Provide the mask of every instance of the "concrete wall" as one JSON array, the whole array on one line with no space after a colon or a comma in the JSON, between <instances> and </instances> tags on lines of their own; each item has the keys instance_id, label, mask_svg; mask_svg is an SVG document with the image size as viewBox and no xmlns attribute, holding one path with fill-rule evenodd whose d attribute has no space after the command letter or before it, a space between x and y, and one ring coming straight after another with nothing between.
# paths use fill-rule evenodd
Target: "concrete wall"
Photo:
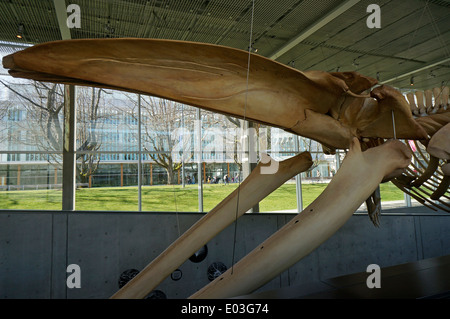
<instances>
[{"instance_id":1,"label":"concrete wall","mask_svg":"<svg viewBox=\"0 0 450 319\"><path fill-rule=\"evenodd\" d=\"M203 215L192 213L117 213L83 212L70 213L58 212L13 212L1 211L0 216L0 298L107 298L117 291L120 274L127 269L141 270L153 259ZM425 208L398 209L384 212L379 228L374 227L365 214L355 214L336 234L305 258L257 291L262 291L290 286L304 285L337 276L365 271L368 264L376 263L382 267L450 254L450 215L434 212ZM218 260L229 267L249 252L292 218L293 214L268 214L264 213L244 216L208 243L208 255L202 262L194 263L188 260L179 268L182 272L182 279L175 281L168 277L157 289L163 291L168 298L185 298L208 283L207 267ZM70 264L78 264L81 269L81 288L66 288L67 273L65 268ZM233 241L235 237L237 242L233 257Z\"/></svg>"}]
</instances>

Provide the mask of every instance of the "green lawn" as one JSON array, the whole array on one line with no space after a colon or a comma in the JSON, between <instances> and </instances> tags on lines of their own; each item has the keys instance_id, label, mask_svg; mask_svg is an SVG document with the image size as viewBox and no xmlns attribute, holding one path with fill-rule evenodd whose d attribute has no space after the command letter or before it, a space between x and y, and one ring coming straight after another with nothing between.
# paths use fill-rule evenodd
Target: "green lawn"
<instances>
[{"instance_id":1,"label":"green lawn","mask_svg":"<svg viewBox=\"0 0 450 319\"><path fill-rule=\"evenodd\" d=\"M76 210L136 211L138 207L138 187L103 187L101 188L85 188L76 190ZM184 188L177 186L142 186L142 210L147 211L185 211L194 212L198 211L198 185L189 185ZM22 191L0 191L0 209L24 209L61 210L61 198L62 192L57 190L26 190ZM260 204L260 211L271 211L295 209L296 205L295 183L286 183L267 197ZM203 189L204 197L203 196L204 211L209 211L236 188L238 184L223 185L223 184L212 185L206 184ZM309 205L323 191L327 184L302 184L303 207ZM403 193L392 184L381 184L381 195L383 201L403 200Z\"/></svg>"}]
</instances>

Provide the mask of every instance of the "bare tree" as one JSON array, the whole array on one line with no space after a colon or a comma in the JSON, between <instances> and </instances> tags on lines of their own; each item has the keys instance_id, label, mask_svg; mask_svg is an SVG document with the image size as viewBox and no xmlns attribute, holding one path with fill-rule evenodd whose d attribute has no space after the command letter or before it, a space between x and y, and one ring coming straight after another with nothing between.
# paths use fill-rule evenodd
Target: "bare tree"
<instances>
[{"instance_id":1,"label":"bare tree","mask_svg":"<svg viewBox=\"0 0 450 319\"><path fill-rule=\"evenodd\" d=\"M13 108L13 105L11 101L7 100L1 100L0 103L0 124L1 122L0 129L0 144L8 139L8 127L6 123L9 119L9 114Z\"/></svg>"},{"instance_id":2,"label":"bare tree","mask_svg":"<svg viewBox=\"0 0 450 319\"><path fill-rule=\"evenodd\" d=\"M103 89L92 88L78 88L77 101L77 138L81 144L77 149L78 154L77 159L77 173L81 183L88 183L89 176L93 175L98 168L100 161L99 153L94 152L99 150L101 146L101 140L99 140L97 131L98 127L102 122L100 120L105 116L101 116L99 110L102 100L102 94L106 91Z\"/></svg>"},{"instance_id":3,"label":"bare tree","mask_svg":"<svg viewBox=\"0 0 450 319\"><path fill-rule=\"evenodd\" d=\"M14 85L1 81L0 83L13 92L20 102L22 107L26 112L26 118L16 123L16 128L10 133L8 138L13 143L28 145L39 151L62 151L63 129L63 116L62 112L64 105L64 94L62 86L57 84L50 84L36 81L31 85L24 84ZM58 163L62 160L59 154L49 154L49 160ZM20 132L27 132L27 137L23 139ZM10 103L9 110L13 107L18 107Z\"/></svg>"},{"instance_id":4,"label":"bare tree","mask_svg":"<svg viewBox=\"0 0 450 319\"><path fill-rule=\"evenodd\" d=\"M259 123L253 122L248 122L246 126L244 120L235 118L229 116L225 116L227 123L224 125L229 126L231 123L231 127L235 129L239 134L232 134L226 135L226 143L232 143L234 149L233 153L234 159L234 163L239 167L239 171L243 171L242 160L242 152L254 152L255 156L256 157L250 156L249 157L256 161L253 163L249 163L255 166L259 158L256 156L262 152L266 152L270 153L271 137L271 128ZM244 150L243 148L242 141L243 135L248 135L247 137L248 139L250 134L253 134L254 142L254 149L250 150L251 149ZM241 130L246 127L245 131Z\"/></svg>"},{"instance_id":5,"label":"bare tree","mask_svg":"<svg viewBox=\"0 0 450 319\"><path fill-rule=\"evenodd\" d=\"M47 159L51 165L62 163L62 155L64 124L64 86L59 84L34 81L26 84L15 85L0 81L2 85L10 90L20 102L20 107L26 111L26 118L16 124L13 135L8 136L11 142L31 146L32 150L49 152ZM101 145L96 138L96 128L99 118L99 108L103 89L87 88L83 87L77 90L77 116L79 120L77 132L78 152L97 150ZM82 183L86 182L89 175L93 174L98 167L99 160L98 155L83 153L78 156L77 172ZM15 103L9 103L5 108L7 113L13 107ZM21 132L26 132L28 136L24 139Z\"/></svg>"},{"instance_id":6,"label":"bare tree","mask_svg":"<svg viewBox=\"0 0 450 319\"><path fill-rule=\"evenodd\" d=\"M177 182L176 174L181 169L183 162L187 162L193 157L194 153L187 150L186 145L191 143L192 134L186 127L192 128L195 120L195 113L192 108L189 108L182 104L172 101L149 96L141 96L141 100L142 140L142 149L147 152L152 160L161 167L165 169L167 174L167 184L173 184ZM138 106L138 100L135 95L127 95L133 107L126 109L130 116L137 121L138 114L137 110Z\"/></svg>"},{"instance_id":7,"label":"bare tree","mask_svg":"<svg viewBox=\"0 0 450 319\"><path fill-rule=\"evenodd\" d=\"M240 141L239 140L239 136L236 134L235 134L228 136L227 134L226 138L228 139L227 141L228 143L232 143L233 147L234 164L235 163L236 163L240 172L243 168L242 165L242 158L238 153L240 149L239 145ZM243 120L238 119L230 116L225 116L225 117L229 122L230 123L235 126L236 130L242 128L243 124Z\"/></svg>"}]
</instances>

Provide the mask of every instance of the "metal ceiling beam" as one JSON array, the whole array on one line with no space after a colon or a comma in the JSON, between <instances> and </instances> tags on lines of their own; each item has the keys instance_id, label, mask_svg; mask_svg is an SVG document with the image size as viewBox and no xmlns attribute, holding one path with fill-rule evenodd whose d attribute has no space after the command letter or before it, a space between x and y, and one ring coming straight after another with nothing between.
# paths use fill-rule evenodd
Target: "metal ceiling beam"
<instances>
[{"instance_id":1,"label":"metal ceiling beam","mask_svg":"<svg viewBox=\"0 0 450 319\"><path fill-rule=\"evenodd\" d=\"M74 211L76 199L75 195L76 185L76 96L76 87L73 85L64 85L64 125L63 156L63 167L62 186L63 190L62 195L62 209L65 211ZM67 24L67 8L64 0L54 0L55 10L61 34L62 40L71 40L71 35L70 30Z\"/></svg>"},{"instance_id":2,"label":"metal ceiling beam","mask_svg":"<svg viewBox=\"0 0 450 319\"><path fill-rule=\"evenodd\" d=\"M438 65L439 65L450 62L450 58L446 58L441 60L433 62L424 66L420 68L409 71L389 79L381 82L378 84L385 84L400 79L404 77L409 76L422 71L429 69Z\"/></svg>"},{"instance_id":3,"label":"metal ceiling beam","mask_svg":"<svg viewBox=\"0 0 450 319\"><path fill-rule=\"evenodd\" d=\"M32 46L32 44L26 43L16 43L4 41L0 40L0 46L2 47L6 47L16 49L23 49Z\"/></svg>"},{"instance_id":4,"label":"metal ceiling beam","mask_svg":"<svg viewBox=\"0 0 450 319\"><path fill-rule=\"evenodd\" d=\"M62 40L66 40L71 39L71 35L70 30L67 25L67 9L66 5L65 0L54 0L54 4L55 10L57 17L58 22L60 31L61 32Z\"/></svg>"},{"instance_id":5,"label":"metal ceiling beam","mask_svg":"<svg viewBox=\"0 0 450 319\"><path fill-rule=\"evenodd\" d=\"M348 10L356 4L360 2L360 0L348 0L326 15L319 20L304 31L292 39L283 46L270 55L269 58L275 60L307 38L318 30L343 13Z\"/></svg>"}]
</instances>

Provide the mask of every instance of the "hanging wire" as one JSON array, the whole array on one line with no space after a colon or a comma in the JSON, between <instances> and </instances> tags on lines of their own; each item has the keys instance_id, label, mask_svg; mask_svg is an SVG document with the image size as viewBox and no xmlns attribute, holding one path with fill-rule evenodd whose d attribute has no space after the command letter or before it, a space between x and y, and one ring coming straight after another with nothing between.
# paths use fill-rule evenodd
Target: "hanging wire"
<instances>
[{"instance_id":1,"label":"hanging wire","mask_svg":"<svg viewBox=\"0 0 450 319\"><path fill-rule=\"evenodd\" d=\"M441 180L442 173L437 170L428 179L415 187L409 187L395 180L391 181L406 194L415 199L423 205L433 210L440 209L445 211L449 209L445 208L450 206L447 202L442 199L432 200L431 197L434 191L439 187L439 183ZM431 158L422 149L417 140L413 141L415 147L413 149L409 143L406 143L412 152L413 156L413 160L411 164L407 169L407 175L413 178L417 181L431 165ZM438 26L429 6L429 0L425 4L419 23L413 35L415 35L420 24L420 21L425 13L428 13L433 28L437 38L443 49L446 57L450 57L450 53L443 40ZM441 89L435 98L435 104L437 103L444 91L444 87L448 82L448 80L441 82ZM449 199L449 196L444 194L442 198ZM412 38L408 50L409 52L412 42Z\"/></svg>"},{"instance_id":2,"label":"hanging wire","mask_svg":"<svg viewBox=\"0 0 450 319\"><path fill-rule=\"evenodd\" d=\"M429 1L428 0L425 6L425 7L427 10L427 12L431 20L432 25L437 35L437 37L442 47L442 48L445 52L446 57L450 56L450 52L447 46L446 46L439 28L428 4Z\"/></svg>"},{"instance_id":3,"label":"hanging wire","mask_svg":"<svg viewBox=\"0 0 450 319\"><path fill-rule=\"evenodd\" d=\"M243 119L245 123L246 117L246 112L248 100L249 76L250 67L251 53L253 40L252 38L253 32L254 14L255 0L252 0L251 20L250 27L250 36L248 48L247 72L246 79L246 88L245 99ZM237 223L239 207L240 194L241 180L241 176L239 176L238 181L237 201L235 214L234 229L233 247L232 256L232 260L231 275L233 274L235 261L236 240L237 236ZM250 161L250 155L249 158Z\"/></svg>"},{"instance_id":4,"label":"hanging wire","mask_svg":"<svg viewBox=\"0 0 450 319\"><path fill-rule=\"evenodd\" d=\"M172 187L174 198L175 209L176 219L178 235L178 239L181 235L180 228L179 217L177 205L177 199L175 187L175 185L173 182Z\"/></svg>"},{"instance_id":5,"label":"hanging wire","mask_svg":"<svg viewBox=\"0 0 450 319\"><path fill-rule=\"evenodd\" d=\"M393 132L394 140L396 140L397 139L396 134L395 121L394 110L392 110L392 116Z\"/></svg>"},{"instance_id":6,"label":"hanging wire","mask_svg":"<svg viewBox=\"0 0 450 319\"><path fill-rule=\"evenodd\" d=\"M445 51L445 55L446 57L450 57L450 52L443 39L440 30L432 13L431 10L428 5L429 0L428 0L425 6L426 9L431 21L431 23L437 36L437 38L441 45L443 50ZM435 97L435 101L440 98L443 92L443 87L448 84L448 80L445 80L445 82L443 81L441 85L441 89L437 97Z\"/></svg>"},{"instance_id":7,"label":"hanging wire","mask_svg":"<svg viewBox=\"0 0 450 319\"><path fill-rule=\"evenodd\" d=\"M413 41L416 36L418 30L424 16L427 13L430 19L431 23L432 26L436 34L437 38L441 45L443 50L445 51L445 55L446 57L450 57L450 52L445 44L438 26L429 6L429 4L430 0L427 0L422 11L422 12L415 29L409 43L407 51L409 53L411 49ZM441 95L442 91L442 89L440 93Z\"/></svg>"},{"instance_id":8,"label":"hanging wire","mask_svg":"<svg viewBox=\"0 0 450 319\"><path fill-rule=\"evenodd\" d=\"M176 216L177 229L178 235L178 239L181 235L180 226L179 220L179 217L177 203L177 197L176 193L175 184L174 180L172 180L172 189L174 197L175 212ZM182 179L184 179L184 176L182 176Z\"/></svg>"}]
</instances>

